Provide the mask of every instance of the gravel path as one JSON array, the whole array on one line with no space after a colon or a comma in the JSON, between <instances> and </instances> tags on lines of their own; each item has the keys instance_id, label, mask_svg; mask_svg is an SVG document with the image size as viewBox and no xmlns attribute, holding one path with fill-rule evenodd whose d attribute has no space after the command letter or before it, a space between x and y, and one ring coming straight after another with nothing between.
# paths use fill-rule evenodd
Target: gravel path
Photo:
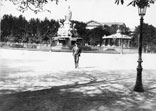
<instances>
[{"instance_id":1,"label":"gravel path","mask_svg":"<svg viewBox=\"0 0 156 111\"><path fill-rule=\"evenodd\" d=\"M144 93L137 93L132 90L135 84L136 76L137 58L137 54L102 54L86 53L82 53L80 60L80 66L78 69L74 69L73 59L71 53L53 52L27 51L14 50L4 49L0 49L0 95L0 109L3 109L3 111L21 111L22 107L26 107L24 111L34 111L39 108L37 111L99 111L154 111L156 108L156 54L143 54L143 83L145 91ZM34 102L36 102L36 106L33 106ZM7 107L12 108L12 109L5 108ZM44 104L41 100L44 100ZM21 106L17 105L21 103ZM19 102L22 100L24 102Z\"/></svg>"}]
</instances>

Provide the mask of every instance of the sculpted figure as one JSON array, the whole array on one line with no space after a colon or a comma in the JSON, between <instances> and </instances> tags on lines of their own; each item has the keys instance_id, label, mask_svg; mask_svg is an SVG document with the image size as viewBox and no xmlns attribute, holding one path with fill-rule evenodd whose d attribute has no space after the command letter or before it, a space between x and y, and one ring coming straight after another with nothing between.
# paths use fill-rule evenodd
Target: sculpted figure
<instances>
[{"instance_id":1,"label":"sculpted figure","mask_svg":"<svg viewBox=\"0 0 156 111\"><path fill-rule=\"evenodd\" d=\"M69 22L70 21L72 17L72 13L70 9L70 5L68 8L67 14L65 16L65 22Z\"/></svg>"}]
</instances>

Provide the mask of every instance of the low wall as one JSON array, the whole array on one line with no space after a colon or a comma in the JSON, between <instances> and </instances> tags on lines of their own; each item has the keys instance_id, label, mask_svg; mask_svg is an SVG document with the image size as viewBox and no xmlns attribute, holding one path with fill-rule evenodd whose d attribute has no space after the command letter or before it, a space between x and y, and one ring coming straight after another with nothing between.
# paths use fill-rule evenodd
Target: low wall
<instances>
[{"instance_id":1,"label":"low wall","mask_svg":"<svg viewBox=\"0 0 156 111\"><path fill-rule=\"evenodd\" d=\"M50 49L50 44L42 44L28 43L18 43L4 42L0 42L0 47L6 47L19 48L31 48L44 49Z\"/></svg>"},{"instance_id":2,"label":"low wall","mask_svg":"<svg viewBox=\"0 0 156 111\"><path fill-rule=\"evenodd\" d=\"M71 50L73 46L69 47L68 50L66 49L68 48L59 48L59 46L55 47L56 46L52 46L49 44L43 44L27 43L18 43L4 42L0 42L0 47L7 48L25 48L35 50L37 49L42 50L53 50L53 51L55 50L60 51L69 51ZM93 46L95 47L91 46L83 46L81 47L84 52L87 51L87 52L102 53L110 53L108 52L114 53L114 51L106 50L105 51L103 47ZM123 50L122 50L119 48L118 48L114 50L118 53L130 54L133 53L138 53L138 49L136 48L123 48ZM144 54L145 53L156 53L156 47L152 47L150 50L146 51L142 50Z\"/></svg>"}]
</instances>

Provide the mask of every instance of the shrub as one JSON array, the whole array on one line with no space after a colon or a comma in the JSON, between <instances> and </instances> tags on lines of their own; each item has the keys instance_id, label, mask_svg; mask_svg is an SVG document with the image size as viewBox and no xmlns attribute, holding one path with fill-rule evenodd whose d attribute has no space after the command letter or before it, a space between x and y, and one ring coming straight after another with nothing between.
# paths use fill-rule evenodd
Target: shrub
<instances>
[{"instance_id":1,"label":"shrub","mask_svg":"<svg viewBox=\"0 0 156 111\"><path fill-rule=\"evenodd\" d=\"M0 43L0 47L2 47L6 45L5 43L1 42Z\"/></svg>"},{"instance_id":2,"label":"shrub","mask_svg":"<svg viewBox=\"0 0 156 111\"><path fill-rule=\"evenodd\" d=\"M28 44L27 47L28 48L37 48L37 45L32 44Z\"/></svg>"},{"instance_id":3,"label":"shrub","mask_svg":"<svg viewBox=\"0 0 156 111\"><path fill-rule=\"evenodd\" d=\"M93 49L91 47L87 46L80 46L81 49L85 51L91 51ZM75 46L71 46L69 47L71 51L72 49L72 48Z\"/></svg>"},{"instance_id":4,"label":"shrub","mask_svg":"<svg viewBox=\"0 0 156 111\"><path fill-rule=\"evenodd\" d=\"M12 44L11 47L16 48L23 48L23 45L17 44Z\"/></svg>"}]
</instances>

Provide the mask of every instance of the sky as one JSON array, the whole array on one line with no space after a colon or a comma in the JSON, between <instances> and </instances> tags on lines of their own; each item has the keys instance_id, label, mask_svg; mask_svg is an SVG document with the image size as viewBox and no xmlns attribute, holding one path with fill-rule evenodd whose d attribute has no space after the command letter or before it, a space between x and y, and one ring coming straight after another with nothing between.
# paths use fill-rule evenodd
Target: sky
<instances>
[{"instance_id":1,"label":"sky","mask_svg":"<svg viewBox=\"0 0 156 111\"><path fill-rule=\"evenodd\" d=\"M134 28L139 25L140 21L140 18L138 14L138 9L137 7L127 6L127 4L132 0L125 0L125 1L124 5L117 5L115 4L115 0L68 0L67 2L63 0L60 0L59 4L57 5L53 2L46 5L45 6L44 8L50 10L51 12L50 14L48 11L44 11L37 14L29 10L23 13L17 10L18 6L13 5L11 2L5 1L6 2L3 1L1 6L0 7L0 15L2 18L4 14L12 14L13 16L17 16L22 15L28 20L30 20L32 18L38 18L42 20L44 20L45 17L49 19L59 20L60 19L64 19L64 17L69 5L72 12L72 20L82 21L83 22L87 22L91 20L94 20L98 22L124 22L128 28ZM146 14L144 17L144 22L154 26L156 27L156 3L154 4L153 4L148 8L147 9Z\"/></svg>"}]
</instances>

